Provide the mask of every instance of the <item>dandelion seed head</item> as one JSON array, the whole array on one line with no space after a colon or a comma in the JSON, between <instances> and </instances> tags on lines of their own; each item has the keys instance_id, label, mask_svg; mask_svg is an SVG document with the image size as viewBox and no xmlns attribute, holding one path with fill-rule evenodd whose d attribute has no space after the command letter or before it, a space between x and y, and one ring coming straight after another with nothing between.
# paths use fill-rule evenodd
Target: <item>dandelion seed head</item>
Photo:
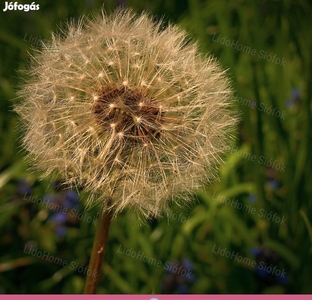
<instances>
[{"instance_id":1,"label":"dandelion seed head","mask_svg":"<svg viewBox=\"0 0 312 300\"><path fill-rule=\"evenodd\" d=\"M172 201L183 203L192 199L190 195L216 177L216 168L221 162L221 155L226 151L236 119L231 111L232 89L224 71L214 59L200 54L195 43L191 42L184 31L173 25L164 28L163 24L155 22L145 13L138 15L130 10L120 9L110 15L102 14L96 18L85 19L76 25L69 23L62 36L53 35L50 45L46 45L37 53L19 93L22 101L14 108L21 117L24 129L23 145L27 149L33 166L43 172L43 177L57 174L63 177L66 184L83 186L89 193L88 206L99 205L103 210L110 209L117 213L129 206L147 218L160 216Z\"/></svg>"}]
</instances>

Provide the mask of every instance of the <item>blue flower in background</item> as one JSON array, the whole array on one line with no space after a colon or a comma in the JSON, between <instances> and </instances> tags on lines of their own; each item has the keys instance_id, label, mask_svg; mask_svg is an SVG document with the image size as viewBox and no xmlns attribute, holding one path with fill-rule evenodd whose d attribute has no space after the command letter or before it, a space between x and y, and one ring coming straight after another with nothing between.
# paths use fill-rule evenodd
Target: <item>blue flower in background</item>
<instances>
[{"instance_id":1,"label":"blue flower in background","mask_svg":"<svg viewBox=\"0 0 312 300\"><path fill-rule=\"evenodd\" d=\"M266 183L271 189L276 190L280 189L282 185L281 185L278 172L273 168L267 168L266 171Z\"/></svg>"},{"instance_id":2,"label":"blue flower in background","mask_svg":"<svg viewBox=\"0 0 312 300\"><path fill-rule=\"evenodd\" d=\"M268 180L267 183L272 189L276 190L280 188L280 184L275 180Z\"/></svg>"},{"instance_id":3,"label":"blue flower in background","mask_svg":"<svg viewBox=\"0 0 312 300\"><path fill-rule=\"evenodd\" d=\"M284 269L279 267L280 263L280 259L277 253L267 248L259 246L251 249L250 252L255 258L257 263L254 269L254 273L260 285L262 291L265 287L278 284L285 286L289 284L289 278L287 274Z\"/></svg>"},{"instance_id":4,"label":"blue flower in background","mask_svg":"<svg viewBox=\"0 0 312 300\"><path fill-rule=\"evenodd\" d=\"M180 261L177 260L172 262L167 262L164 267L167 273L163 278L162 285L162 293L167 294L189 294L190 292L191 284L195 282L196 278L192 272L193 268L193 263L188 259L184 259Z\"/></svg>"},{"instance_id":5,"label":"blue flower in background","mask_svg":"<svg viewBox=\"0 0 312 300\"><path fill-rule=\"evenodd\" d=\"M79 201L78 203L79 198L78 194L74 191L70 190L68 190L64 192L65 196L64 194L65 199L63 205L66 207L70 208L79 207Z\"/></svg>"},{"instance_id":6,"label":"blue flower in background","mask_svg":"<svg viewBox=\"0 0 312 300\"><path fill-rule=\"evenodd\" d=\"M286 100L286 102L285 103L288 108L292 108L294 106L299 103L300 97L300 93L298 89L294 88L291 91L291 98Z\"/></svg>"},{"instance_id":7,"label":"blue flower in background","mask_svg":"<svg viewBox=\"0 0 312 300\"><path fill-rule=\"evenodd\" d=\"M60 225L56 227L54 231L57 236L60 237L64 237L66 234L67 230L66 226Z\"/></svg>"},{"instance_id":8,"label":"blue flower in background","mask_svg":"<svg viewBox=\"0 0 312 300\"><path fill-rule=\"evenodd\" d=\"M287 273L283 276L277 276L276 280L277 280L278 283L284 286L288 285L290 281L289 278L288 274Z\"/></svg>"},{"instance_id":9,"label":"blue flower in background","mask_svg":"<svg viewBox=\"0 0 312 300\"><path fill-rule=\"evenodd\" d=\"M80 221L76 218L73 218L71 213L74 209L78 212L80 208L79 195L75 191L67 189L62 191L60 182L55 182L53 186L56 194L50 194L45 196L44 199L45 202L53 204L48 206L50 210L50 215L48 220L54 227L54 231L57 236L62 237L66 235L68 225L69 226L78 226Z\"/></svg>"},{"instance_id":10,"label":"blue flower in background","mask_svg":"<svg viewBox=\"0 0 312 300\"><path fill-rule=\"evenodd\" d=\"M77 192L63 187L60 182L54 182L53 185L54 193L48 194L43 197L43 204L37 204L31 201L25 201L24 206L25 212L31 217L36 216L39 210L43 207L49 210L48 222L52 224L54 228L56 235L60 237L64 237L66 233L68 227L79 226L80 220L78 219L78 215L81 207L79 200L79 196ZM12 200L20 200L21 197L32 197L32 188L25 179L21 178L18 182L16 190ZM40 200L40 197L35 196L32 198Z\"/></svg>"},{"instance_id":11,"label":"blue flower in background","mask_svg":"<svg viewBox=\"0 0 312 300\"><path fill-rule=\"evenodd\" d=\"M21 196L28 196L30 195L32 191L31 187L26 180L22 178L23 179L19 179L18 184L16 191L17 194Z\"/></svg>"},{"instance_id":12,"label":"blue flower in background","mask_svg":"<svg viewBox=\"0 0 312 300\"><path fill-rule=\"evenodd\" d=\"M294 88L293 88L291 92L292 98L293 99L296 101L299 101L300 97L300 93L298 89Z\"/></svg>"},{"instance_id":13,"label":"blue flower in background","mask_svg":"<svg viewBox=\"0 0 312 300\"><path fill-rule=\"evenodd\" d=\"M265 279L270 277L270 273L265 269L264 269L259 266L257 266L255 270L256 275L262 279Z\"/></svg>"},{"instance_id":14,"label":"blue flower in background","mask_svg":"<svg viewBox=\"0 0 312 300\"><path fill-rule=\"evenodd\" d=\"M49 219L51 222L61 224L65 224L67 220L67 216L66 213L54 213L54 215L53 213Z\"/></svg>"},{"instance_id":15,"label":"blue flower in background","mask_svg":"<svg viewBox=\"0 0 312 300\"><path fill-rule=\"evenodd\" d=\"M257 200L256 195L252 194L249 194L248 199L249 201L253 203L257 201L255 200Z\"/></svg>"},{"instance_id":16,"label":"blue flower in background","mask_svg":"<svg viewBox=\"0 0 312 300\"><path fill-rule=\"evenodd\" d=\"M190 288L186 285L182 285L184 284L180 285L177 287L176 293L179 294L189 294L190 292Z\"/></svg>"},{"instance_id":17,"label":"blue flower in background","mask_svg":"<svg viewBox=\"0 0 312 300\"><path fill-rule=\"evenodd\" d=\"M182 265L183 265L185 269L192 270L193 268L193 264L191 260L187 259L183 259L182 261Z\"/></svg>"},{"instance_id":18,"label":"blue flower in background","mask_svg":"<svg viewBox=\"0 0 312 300\"><path fill-rule=\"evenodd\" d=\"M32 188L31 186L26 179L22 178L20 178L17 183L17 185L14 193L12 197L12 201L21 201L21 199L27 200L32 194ZM31 219L36 216L36 215L38 211L38 207L31 202L27 201L23 201L21 207L21 211L26 217Z\"/></svg>"},{"instance_id":19,"label":"blue flower in background","mask_svg":"<svg viewBox=\"0 0 312 300\"><path fill-rule=\"evenodd\" d=\"M250 252L252 255L252 256L256 257L260 255L261 251L261 248L259 247L254 247L256 248L252 248L250 251Z\"/></svg>"}]
</instances>

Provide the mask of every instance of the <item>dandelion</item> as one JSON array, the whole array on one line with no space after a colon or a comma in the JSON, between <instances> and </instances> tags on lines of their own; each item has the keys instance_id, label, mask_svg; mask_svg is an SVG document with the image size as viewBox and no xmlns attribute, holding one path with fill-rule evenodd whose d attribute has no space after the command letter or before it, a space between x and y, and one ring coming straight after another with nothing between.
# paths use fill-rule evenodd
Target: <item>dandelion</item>
<instances>
[{"instance_id":1,"label":"dandelion","mask_svg":"<svg viewBox=\"0 0 312 300\"><path fill-rule=\"evenodd\" d=\"M192 194L216 176L216 168L231 139L230 133L236 120L230 110L232 91L225 72L213 58L200 55L196 44L190 41L184 31L173 25L164 28L162 22L155 22L146 12L138 15L129 10L120 9L110 15L102 14L98 17L80 20L77 24L71 23L61 35L53 34L51 43L43 45L42 49L35 55L24 85L18 92L23 101L14 108L21 117L25 132L23 143L35 168L43 171L43 177L61 175L66 185L79 185L89 192L87 206L100 205L102 211L116 214L128 206L147 218L163 215L171 201L189 201Z\"/></svg>"},{"instance_id":2,"label":"dandelion","mask_svg":"<svg viewBox=\"0 0 312 300\"><path fill-rule=\"evenodd\" d=\"M148 217L161 215L172 197L183 198L215 176L214 168L220 161L220 155L224 150L234 120L228 109L232 93L224 73L212 58L201 58L194 43L189 43L184 32L172 25L161 32L161 23L155 23L145 14L138 16L131 12L122 10L110 16L104 16L75 25L70 23L66 37L54 36L50 45L45 45L35 58L25 84L19 93L23 100L15 109L21 115L26 131L23 142L35 167L46 172L42 175L59 174L65 177L65 184L80 184L91 193L88 203L91 207L96 202L103 206L110 200L108 208L118 212L127 207L132 207Z\"/></svg>"}]
</instances>

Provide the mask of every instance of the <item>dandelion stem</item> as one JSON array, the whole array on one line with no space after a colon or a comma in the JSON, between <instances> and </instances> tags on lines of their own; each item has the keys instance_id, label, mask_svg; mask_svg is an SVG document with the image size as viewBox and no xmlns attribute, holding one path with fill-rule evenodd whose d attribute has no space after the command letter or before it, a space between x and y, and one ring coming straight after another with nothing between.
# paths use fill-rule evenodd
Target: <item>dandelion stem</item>
<instances>
[{"instance_id":1,"label":"dandelion stem","mask_svg":"<svg viewBox=\"0 0 312 300\"><path fill-rule=\"evenodd\" d=\"M112 211L104 211L99 217L96 228L96 231L92 249L91 257L89 263L88 271L89 271L87 276L84 290L84 294L95 294L96 292L101 273L101 268L104 254L106 249L108 238L110 225L112 217Z\"/></svg>"}]
</instances>

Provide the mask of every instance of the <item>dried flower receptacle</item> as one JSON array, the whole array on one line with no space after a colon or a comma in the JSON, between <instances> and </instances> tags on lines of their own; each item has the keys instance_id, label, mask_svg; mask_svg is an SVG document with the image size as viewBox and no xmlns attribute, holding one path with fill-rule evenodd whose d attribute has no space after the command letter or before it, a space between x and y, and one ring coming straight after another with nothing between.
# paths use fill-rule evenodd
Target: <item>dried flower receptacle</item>
<instances>
[{"instance_id":1,"label":"dried flower receptacle","mask_svg":"<svg viewBox=\"0 0 312 300\"><path fill-rule=\"evenodd\" d=\"M153 102L154 99L148 99L144 91L127 89L129 88L123 86L122 88L105 87L99 95L93 106L93 111L97 123L102 126L104 131L111 126L112 134L115 134L121 138L125 138L128 143L141 143L141 147L147 146L147 144L154 138L159 137L163 120L164 119L161 112L161 107L157 107Z\"/></svg>"}]
</instances>

